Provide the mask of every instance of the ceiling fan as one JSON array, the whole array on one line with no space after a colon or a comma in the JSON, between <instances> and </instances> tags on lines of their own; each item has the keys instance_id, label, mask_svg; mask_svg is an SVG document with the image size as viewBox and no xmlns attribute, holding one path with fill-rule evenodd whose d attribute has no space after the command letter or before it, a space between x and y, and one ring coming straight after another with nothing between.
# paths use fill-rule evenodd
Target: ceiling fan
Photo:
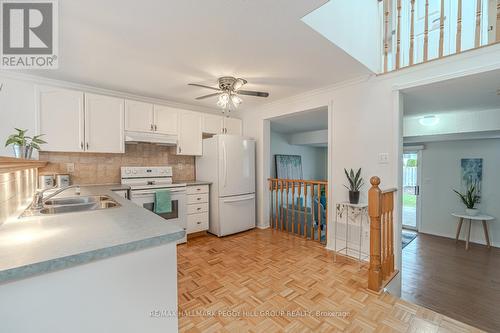
<instances>
[{"instance_id":1,"label":"ceiling fan","mask_svg":"<svg viewBox=\"0 0 500 333\"><path fill-rule=\"evenodd\" d=\"M231 110L231 107L236 108L241 104L242 100L239 96L242 95L258 97L268 97L270 93L264 92L253 91L245 90L240 90L247 82L247 80L241 78L229 77L222 77L218 79L218 88L200 84L192 83L187 85L205 88L217 91L217 92L199 97L196 98L196 100L200 100L212 97L218 97L217 105L223 109Z\"/></svg>"}]
</instances>

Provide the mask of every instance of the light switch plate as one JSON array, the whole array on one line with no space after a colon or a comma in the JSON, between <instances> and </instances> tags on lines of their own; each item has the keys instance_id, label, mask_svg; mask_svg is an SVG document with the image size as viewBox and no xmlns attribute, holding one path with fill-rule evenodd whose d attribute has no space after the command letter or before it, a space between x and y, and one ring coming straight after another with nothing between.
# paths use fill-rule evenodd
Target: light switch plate
<instances>
[{"instance_id":1,"label":"light switch plate","mask_svg":"<svg viewBox=\"0 0 500 333\"><path fill-rule=\"evenodd\" d=\"M378 158L378 163L381 164L388 164L389 162L389 154L387 153L379 153Z\"/></svg>"},{"instance_id":2,"label":"light switch plate","mask_svg":"<svg viewBox=\"0 0 500 333\"><path fill-rule=\"evenodd\" d=\"M71 173L75 172L74 171L74 163L66 163L66 172Z\"/></svg>"}]
</instances>

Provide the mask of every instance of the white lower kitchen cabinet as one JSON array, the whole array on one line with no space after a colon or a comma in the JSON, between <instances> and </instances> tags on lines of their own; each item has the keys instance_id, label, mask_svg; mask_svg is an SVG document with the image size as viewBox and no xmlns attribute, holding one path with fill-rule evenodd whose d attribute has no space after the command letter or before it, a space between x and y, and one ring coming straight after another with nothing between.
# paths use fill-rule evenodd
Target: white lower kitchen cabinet
<instances>
[{"instance_id":1,"label":"white lower kitchen cabinet","mask_svg":"<svg viewBox=\"0 0 500 333\"><path fill-rule=\"evenodd\" d=\"M47 86L36 86L38 122L38 133L44 134L43 139L48 143L41 146L43 151L70 152L79 152L84 151L84 92Z\"/></svg>"},{"instance_id":2,"label":"white lower kitchen cabinet","mask_svg":"<svg viewBox=\"0 0 500 333\"><path fill-rule=\"evenodd\" d=\"M124 153L124 100L122 99L108 96L85 93L85 151L89 152L104 153Z\"/></svg>"},{"instance_id":3,"label":"white lower kitchen cabinet","mask_svg":"<svg viewBox=\"0 0 500 333\"><path fill-rule=\"evenodd\" d=\"M177 266L176 243L173 242L99 260L11 282L0 284L0 332L29 332L44 333L67 332L76 333L107 332L134 333L138 332L159 333L178 331L178 317L174 314L178 311L177 292Z\"/></svg>"},{"instance_id":4,"label":"white lower kitchen cabinet","mask_svg":"<svg viewBox=\"0 0 500 333\"><path fill-rule=\"evenodd\" d=\"M209 226L209 185L192 185L187 187L187 234L204 231L208 230Z\"/></svg>"},{"instance_id":5,"label":"white lower kitchen cabinet","mask_svg":"<svg viewBox=\"0 0 500 333\"><path fill-rule=\"evenodd\" d=\"M179 116L179 127L177 150L177 155L202 156L202 114L195 112L187 112L181 112Z\"/></svg>"}]
</instances>

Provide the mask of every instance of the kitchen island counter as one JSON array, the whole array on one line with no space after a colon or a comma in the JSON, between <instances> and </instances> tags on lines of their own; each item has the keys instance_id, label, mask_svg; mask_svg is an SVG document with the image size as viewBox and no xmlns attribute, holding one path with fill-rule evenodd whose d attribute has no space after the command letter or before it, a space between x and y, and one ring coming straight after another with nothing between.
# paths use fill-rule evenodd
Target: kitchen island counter
<instances>
[{"instance_id":1,"label":"kitchen island counter","mask_svg":"<svg viewBox=\"0 0 500 333\"><path fill-rule=\"evenodd\" d=\"M103 186L81 186L81 196L94 195L107 195L119 203L119 207L99 210L51 215L24 217L20 218L14 217L0 225L0 283L24 278L102 259L175 241L183 237L185 232L180 228L174 225L166 223L164 219L149 211L141 208L130 201L114 193L113 190L126 190L129 186L117 185L107 185ZM56 197L75 196L74 190L69 190Z\"/></svg>"}]
</instances>

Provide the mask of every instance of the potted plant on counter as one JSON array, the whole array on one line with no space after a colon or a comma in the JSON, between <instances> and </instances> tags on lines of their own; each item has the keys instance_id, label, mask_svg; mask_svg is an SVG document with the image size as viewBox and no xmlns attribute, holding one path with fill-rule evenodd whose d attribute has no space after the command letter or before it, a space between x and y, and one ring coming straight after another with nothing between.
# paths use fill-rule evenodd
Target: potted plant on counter
<instances>
[{"instance_id":1,"label":"potted plant on counter","mask_svg":"<svg viewBox=\"0 0 500 333\"><path fill-rule=\"evenodd\" d=\"M363 182L363 178L361 176L361 168L359 168L356 174L352 168L348 173L347 169L344 169L347 178L350 186L344 185L349 191L349 202L352 204L357 204L359 203L360 189L364 184Z\"/></svg>"},{"instance_id":2,"label":"potted plant on counter","mask_svg":"<svg viewBox=\"0 0 500 333\"><path fill-rule=\"evenodd\" d=\"M478 203L480 199L480 198L476 184L471 183L467 188L465 193L461 193L454 189L453 190L459 197L464 205L466 206L466 214L470 216L474 216L478 215L479 211L478 209L474 208L477 202Z\"/></svg>"},{"instance_id":3,"label":"potted plant on counter","mask_svg":"<svg viewBox=\"0 0 500 333\"><path fill-rule=\"evenodd\" d=\"M17 133L11 135L6 139L5 147L12 145L14 152L14 156L17 158L30 159L32 156L33 149L40 150L40 145L46 143L45 141L40 138L44 135L42 134L31 137L26 135L27 130L15 128Z\"/></svg>"}]
</instances>

